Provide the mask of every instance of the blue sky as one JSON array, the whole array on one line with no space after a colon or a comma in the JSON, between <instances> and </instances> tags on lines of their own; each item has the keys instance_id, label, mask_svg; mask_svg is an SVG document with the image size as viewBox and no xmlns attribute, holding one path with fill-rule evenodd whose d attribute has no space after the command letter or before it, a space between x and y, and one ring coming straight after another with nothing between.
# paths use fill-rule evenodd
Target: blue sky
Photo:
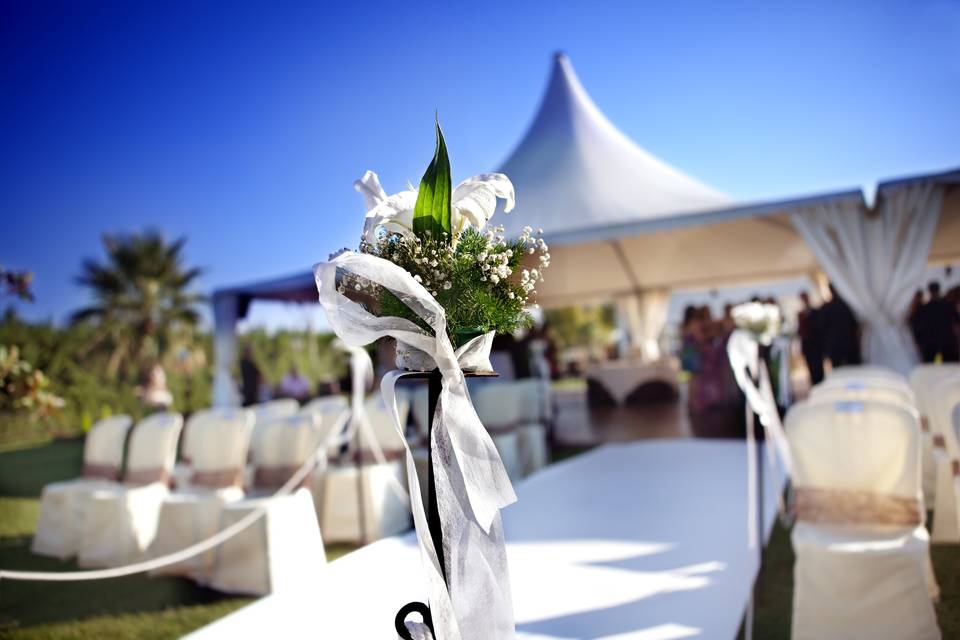
<instances>
[{"instance_id":1,"label":"blue sky","mask_svg":"<svg viewBox=\"0 0 960 640\"><path fill-rule=\"evenodd\" d=\"M366 168L377 170L389 193L418 180L432 153L433 111L440 110L457 179L499 166L519 140L538 106L554 50L566 50L587 90L612 121L649 151L697 178L741 200L767 199L865 185L884 178L960 166L960 2L941 0L903 2L704 3L578 2L388 3L162 2L3 2L0 10L0 265L34 271L37 302L17 306L26 317L61 321L86 298L72 282L84 257L99 256L101 233L158 228L171 237L187 235L187 259L206 268L202 290L301 271L339 247L355 245L362 223L362 203L350 185Z\"/></svg>"}]
</instances>

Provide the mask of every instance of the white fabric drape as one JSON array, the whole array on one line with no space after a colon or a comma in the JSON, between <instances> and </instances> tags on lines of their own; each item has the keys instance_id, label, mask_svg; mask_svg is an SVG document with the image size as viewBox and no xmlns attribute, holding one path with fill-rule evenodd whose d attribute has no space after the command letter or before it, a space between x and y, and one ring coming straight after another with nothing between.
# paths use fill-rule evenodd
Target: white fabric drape
<instances>
[{"instance_id":1,"label":"white fabric drape","mask_svg":"<svg viewBox=\"0 0 960 640\"><path fill-rule=\"evenodd\" d=\"M645 290L639 297L640 330L639 335L641 351L644 361L655 361L661 357L659 338L666 325L668 310L671 294L668 289Z\"/></svg>"},{"instance_id":2,"label":"white fabric drape","mask_svg":"<svg viewBox=\"0 0 960 640\"><path fill-rule=\"evenodd\" d=\"M238 311L239 301L235 295L219 295L214 298L213 305L215 331L214 338L214 349L215 369L213 385L212 402L213 407L222 407L239 406L240 400L237 388L232 376L232 368L236 358L236 325L238 318Z\"/></svg>"},{"instance_id":3,"label":"white fabric drape","mask_svg":"<svg viewBox=\"0 0 960 640\"><path fill-rule=\"evenodd\" d=\"M863 355L868 362L887 366L907 375L917 359L911 336L904 322L912 294L920 285L940 213L943 191L931 183L917 183L882 195L873 213L864 211L860 204L845 202L825 203L791 214L791 220L839 292L849 304L863 324Z\"/></svg>"},{"instance_id":4,"label":"white fabric drape","mask_svg":"<svg viewBox=\"0 0 960 640\"><path fill-rule=\"evenodd\" d=\"M652 289L618 298L616 304L618 327L621 331L621 351L623 355L640 355L643 361L650 362L660 358L659 337L666 324L671 293L668 289Z\"/></svg>"}]
</instances>

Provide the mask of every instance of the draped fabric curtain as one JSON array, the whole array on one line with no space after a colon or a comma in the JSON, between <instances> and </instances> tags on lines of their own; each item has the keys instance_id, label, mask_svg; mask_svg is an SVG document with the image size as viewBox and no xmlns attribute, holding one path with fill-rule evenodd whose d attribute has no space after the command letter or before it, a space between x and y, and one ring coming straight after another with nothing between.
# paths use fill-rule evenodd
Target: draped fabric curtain
<instances>
[{"instance_id":1,"label":"draped fabric curtain","mask_svg":"<svg viewBox=\"0 0 960 640\"><path fill-rule=\"evenodd\" d=\"M235 295L220 295L214 297L213 305L214 319L214 354L215 368L212 395L212 405L216 407L238 406L240 402L239 394L232 375L232 369L237 356L236 349L236 324L238 320L239 302Z\"/></svg>"},{"instance_id":2,"label":"draped fabric curtain","mask_svg":"<svg viewBox=\"0 0 960 640\"><path fill-rule=\"evenodd\" d=\"M913 292L920 286L940 213L942 190L932 183L918 183L879 194L875 210L867 211L860 203L842 202L819 204L791 214L791 220L840 294L848 303L861 322L863 355L867 362L886 366L905 374L917 363L916 350L905 320Z\"/></svg>"},{"instance_id":3,"label":"draped fabric curtain","mask_svg":"<svg viewBox=\"0 0 960 640\"><path fill-rule=\"evenodd\" d=\"M622 355L639 354L645 362L654 361L660 358L659 338L666 325L670 294L669 289L651 289L617 299L616 307L619 327L621 331L621 351Z\"/></svg>"}]
</instances>

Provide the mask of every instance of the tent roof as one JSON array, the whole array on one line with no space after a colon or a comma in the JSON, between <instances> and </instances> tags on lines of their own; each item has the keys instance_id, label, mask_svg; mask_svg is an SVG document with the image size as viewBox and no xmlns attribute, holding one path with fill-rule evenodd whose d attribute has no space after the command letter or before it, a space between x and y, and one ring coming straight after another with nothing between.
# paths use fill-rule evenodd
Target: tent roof
<instances>
[{"instance_id":1,"label":"tent roof","mask_svg":"<svg viewBox=\"0 0 960 640\"><path fill-rule=\"evenodd\" d=\"M636 144L616 128L597 107L582 86L566 55L556 54L551 76L539 109L525 136L500 169L513 181L518 196L514 213L498 216L497 222L504 225L508 235L517 235L524 225L542 229L548 234L565 233L584 228L637 222L688 213L730 207L732 200L660 160Z\"/></svg>"}]
</instances>

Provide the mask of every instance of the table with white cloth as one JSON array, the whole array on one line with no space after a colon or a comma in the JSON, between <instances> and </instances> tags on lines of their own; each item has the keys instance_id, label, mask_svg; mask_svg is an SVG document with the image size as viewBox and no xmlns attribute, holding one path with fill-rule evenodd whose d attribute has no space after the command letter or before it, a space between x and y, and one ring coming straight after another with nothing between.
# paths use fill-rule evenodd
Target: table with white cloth
<instances>
[{"instance_id":1,"label":"table with white cloth","mask_svg":"<svg viewBox=\"0 0 960 640\"><path fill-rule=\"evenodd\" d=\"M671 359L662 359L651 362L645 362L630 360L617 360L590 364L586 366L584 372L587 379L592 380L598 384L606 391L616 404L622 406L627 402L628 397L642 385L657 382L669 385L676 393L678 389L678 371L675 361Z\"/></svg>"},{"instance_id":2,"label":"table with white cloth","mask_svg":"<svg viewBox=\"0 0 960 640\"><path fill-rule=\"evenodd\" d=\"M743 441L662 440L605 446L546 468L517 485L519 502L503 511L518 639L565 638L665 639L694 637L730 640L737 635L757 568L757 551L747 549L747 465ZM313 584L288 593L270 595L189 635L194 640L274 636L314 638L394 638L393 617L406 602L424 599L425 589L415 537L409 534L382 540L334 561L317 574ZM766 531L771 528L784 475L766 457Z\"/></svg>"}]
</instances>

